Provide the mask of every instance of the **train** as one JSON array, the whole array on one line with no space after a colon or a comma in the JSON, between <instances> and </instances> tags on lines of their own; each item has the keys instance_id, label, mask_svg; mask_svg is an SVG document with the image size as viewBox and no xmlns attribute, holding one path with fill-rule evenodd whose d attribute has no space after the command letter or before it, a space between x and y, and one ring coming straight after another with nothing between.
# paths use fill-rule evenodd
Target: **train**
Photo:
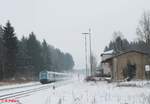
<instances>
[{"instance_id":1,"label":"train","mask_svg":"<svg viewBox=\"0 0 150 104\"><path fill-rule=\"evenodd\" d=\"M44 70L40 72L39 75L39 80L41 84L45 84L53 82L67 79L69 75L65 73L63 73L55 72L51 71Z\"/></svg>"}]
</instances>

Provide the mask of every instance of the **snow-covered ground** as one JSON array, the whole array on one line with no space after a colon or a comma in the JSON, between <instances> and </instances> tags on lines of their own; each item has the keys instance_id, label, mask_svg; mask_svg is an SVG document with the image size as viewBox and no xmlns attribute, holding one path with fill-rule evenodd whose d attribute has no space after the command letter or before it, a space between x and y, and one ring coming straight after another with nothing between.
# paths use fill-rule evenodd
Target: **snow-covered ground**
<instances>
[{"instance_id":1,"label":"snow-covered ground","mask_svg":"<svg viewBox=\"0 0 150 104\"><path fill-rule=\"evenodd\" d=\"M52 88L44 90L37 92L34 93L29 96L24 97L20 98L14 98L18 100L19 100L20 104L150 104L150 90L149 83L145 82L137 81L138 82L133 82L134 83L141 85L141 82L143 86L137 87L139 86L133 86L135 87L129 86L121 87L123 86L117 87L118 83L108 83L103 81L99 82L84 82L84 81L80 79L77 79L73 82L59 86L61 87L57 87L54 89ZM129 82L131 84L132 82Z\"/></svg>"},{"instance_id":2,"label":"snow-covered ground","mask_svg":"<svg viewBox=\"0 0 150 104\"><path fill-rule=\"evenodd\" d=\"M31 86L36 84L37 85L41 83L39 82L31 82L27 83L23 83L19 84L19 83L8 85L10 84L5 85L1 85L0 88L0 90L12 88L15 88L27 86Z\"/></svg>"}]
</instances>

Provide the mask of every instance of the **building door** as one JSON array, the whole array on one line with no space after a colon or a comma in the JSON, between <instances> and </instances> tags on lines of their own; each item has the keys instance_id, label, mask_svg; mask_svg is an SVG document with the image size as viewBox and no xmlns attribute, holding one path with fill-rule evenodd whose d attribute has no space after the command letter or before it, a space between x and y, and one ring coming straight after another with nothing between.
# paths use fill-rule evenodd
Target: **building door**
<instances>
[{"instance_id":1,"label":"building door","mask_svg":"<svg viewBox=\"0 0 150 104\"><path fill-rule=\"evenodd\" d=\"M136 74L136 65L134 64L135 65L129 64L127 66L127 75L129 79L130 80L134 78L135 78Z\"/></svg>"}]
</instances>

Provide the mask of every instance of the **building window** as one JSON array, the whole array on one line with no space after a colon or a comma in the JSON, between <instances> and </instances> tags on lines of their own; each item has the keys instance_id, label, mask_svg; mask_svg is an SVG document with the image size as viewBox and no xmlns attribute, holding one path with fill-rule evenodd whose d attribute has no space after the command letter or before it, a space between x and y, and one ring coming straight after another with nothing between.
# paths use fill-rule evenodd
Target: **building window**
<instances>
[{"instance_id":1,"label":"building window","mask_svg":"<svg viewBox=\"0 0 150 104\"><path fill-rule=\"evenodd\" d=\"M149 81L150 77L150 65L145 65L145 75L146 79L148 79Z\"/></svg>"}]
</instances>

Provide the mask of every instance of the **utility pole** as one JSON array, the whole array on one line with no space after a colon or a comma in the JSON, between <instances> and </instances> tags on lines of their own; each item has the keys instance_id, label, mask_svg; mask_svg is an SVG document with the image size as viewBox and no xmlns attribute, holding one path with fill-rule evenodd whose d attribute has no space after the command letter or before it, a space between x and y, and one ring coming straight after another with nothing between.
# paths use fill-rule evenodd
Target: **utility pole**
<instances>
[{"instance_id":1,"label":"utility pole","mask_svg":"<svg viewBox=\"0 0 150 104\"><path fill-rule=\"evenodd\" d=\"M90 53L90 72L92 76L92 70L93 72L92 68L92 65L93 61L92 63L92 58L91 45L91 29L89 27L89 41Z\"/></svg>"},{"instance_id":2,"label":"utility pole","mask_svg":"<svg viewBox=\"0 0 150 104\"><path fill-rule=\"evenodd\" d=\"M85 35L85 63L86 73L86 78L88 75L87 62L87 39L86 35L89 33L83 33L81 34Z\"/></svg>"},{"instance_id":3,"label":"utility pole","mask_svg":"<svg viewBox=\"0 0 150 104\"><path fill-rule=\"evenodd\" d=\"M93 64L92 59L92 55L91 42L91 30L90 28L88 33L81 33L85 35L85 54L86 68L86 77L88 75L87 62L87 40L86 35L89 35L89 47L90 53L89 51L90 57L89 56L90 60L90 62L89 60L90 66L90 75L92 75L92 70L93 72L92 66L92 62Z\"/></svg>"}]
</instances>

